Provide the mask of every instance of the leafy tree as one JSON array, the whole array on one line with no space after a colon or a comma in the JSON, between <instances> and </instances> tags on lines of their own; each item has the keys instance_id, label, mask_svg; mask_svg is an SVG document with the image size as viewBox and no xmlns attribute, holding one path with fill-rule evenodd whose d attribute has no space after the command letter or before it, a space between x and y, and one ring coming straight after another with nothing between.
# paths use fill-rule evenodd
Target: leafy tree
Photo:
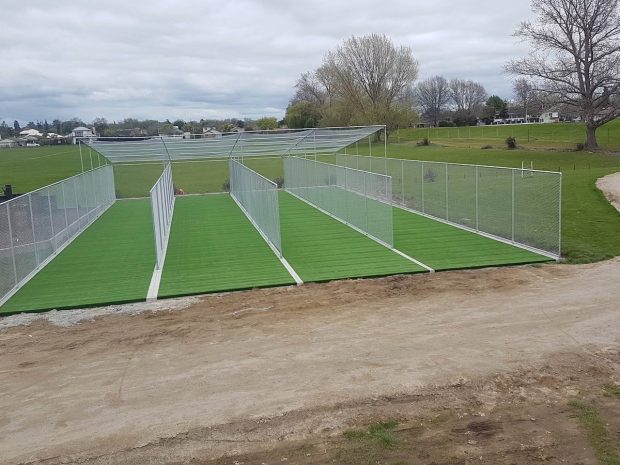
<instances>
[{"instance_id":1,"label":"leafy tree","mask_svg":"<svg viewBox=\"0 0 620 465\"><path fill-rule=\"evenodd\" d=\"M261 130L268 130L277 129L278 127L278 122L277 118L273 117L263 117L256 120L256 126Z\"/></svg>"},{"instance_id":2,"label":"leafy tree","mask_svg":"<svg viewBox=\"0 0 620 465\"><path fill-rule=\"evenodd\" d=\"M186 124L184 120L180 119L178 119L173 122L173 125L179 128L179 129L183 129L183 128L185 125Z\"/></svg>"},{"instance_id":3,"label":"leafy tree","mask_svg":"<svg viewBox=\"0 0 620 465\"><path fill-rule=\"evenodd\" d=\"M290 128L312 128L318 126L322 116L320 106L316 103L305 101L300 101L295 103L291 103L287 108L286 112L285 121L286 125Z\"/></svg>"},{"instance_id":4,"label":"leafy tree","mask_svg":"<svg viewBox=\"0 0 620 465\"><path fill-rule=\"evenodd\" d=\"M529 77L539 82L541 91L556 98L559 103L577 109L586 125L586 148L597 149L596 129L602 125L620 115L620 23L619 0L532 0L532 9L536 16L535 22L523 22L514 35L528 43L533 48L528 57L508 63L507 70L514 74Z\"/></svg>"},{"instance_id":5,"label":"leafy tree","mask_svg":"<svg viewBox=\"0 0 620 465\"><path fill-rule=\"evenodd\" d=\"M106 119L102 117L98 117L93 120L93 125L97 134L104 134L109 127L109 125Z\"/></svg>"},{"instance_id":6,"label":"leafy tree","mask_svg":"<svg viewBox=\"0 0 620 465\"><path fill-rule=\"evenodd\" d=\"M508 118L508 106L506 101L496 95L492 95L486 102L486 104L483 113L484 118L488 125L490 123L496 118Z\"/></svg>"}]
</instances>

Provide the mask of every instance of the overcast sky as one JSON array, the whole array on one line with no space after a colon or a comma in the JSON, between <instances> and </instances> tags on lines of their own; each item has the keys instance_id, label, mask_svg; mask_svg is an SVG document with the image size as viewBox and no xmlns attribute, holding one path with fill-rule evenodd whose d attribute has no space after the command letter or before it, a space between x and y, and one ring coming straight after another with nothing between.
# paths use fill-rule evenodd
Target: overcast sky
<instances>
[{"instance_id":1,"label":"overcast sky","mask_svg":"<svg viewBox=\"0 0 620 465\"><path fill-rule=\"evenodd\" d=\"M300 73L318 67L326 51L333 49L346 37L371 33L385 33L398 45L409 45L420 64L420 79L437 74L482 82L489 93L507 98L511 96L511 77L501 70L508 59L526 54L526 48L516 42L512 34L519 22L530 17L529 0L477 0L297 1L293 0L173 1L114 0L98 1L31 1L19 3L0 1L0 120L26 122L30 120L79 117L88 122L99 115L113 121L124 118L185 119L274 116L281 118L294 91L293 86Z\"/></svg>"}]
</instances>

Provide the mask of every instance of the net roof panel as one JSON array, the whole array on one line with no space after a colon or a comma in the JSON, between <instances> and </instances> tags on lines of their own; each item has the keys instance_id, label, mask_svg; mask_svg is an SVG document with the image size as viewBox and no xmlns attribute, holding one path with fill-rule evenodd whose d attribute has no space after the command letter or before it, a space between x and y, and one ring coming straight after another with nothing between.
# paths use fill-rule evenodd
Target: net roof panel
<instances>
[{"instance_id":1,"label":"net roof panel","mask_svg":"<svg viewBox=\"0 0 620 465\"><path fill-rule=\"evenodd\" d=\"M81 141L114 163L133 163L172 160L194 160L198 159L236 157L298 155L320 153L334 153L379 131L383 130L385 126L374 126L306 129L227 133L213 137L206 137L187 139L176 137L162 136L131 138L104 138L88 139Z\"/></svg>"}]
</instances>

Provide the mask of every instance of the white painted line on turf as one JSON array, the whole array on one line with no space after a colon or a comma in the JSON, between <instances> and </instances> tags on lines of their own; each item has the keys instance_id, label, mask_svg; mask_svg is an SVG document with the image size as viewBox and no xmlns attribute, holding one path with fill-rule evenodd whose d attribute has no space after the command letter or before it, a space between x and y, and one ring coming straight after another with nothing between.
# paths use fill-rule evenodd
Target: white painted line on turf
<instances>
[{"instance_id":1,"label":"white painted line on turf","mask_svg":"<svg viewBox=\"0 0 620 465\"><path fill-rule=\"evenodd\" d=\"M363 235L394 252L406 259L424 268L430 272L434 272L435 270L421 262L413 258L394 248L394 247L387 243L364 231L356 226L329 212L307 200L288 190L284 191L301 201L318 210L324 214L353 229Z\"/></svg>"},{"instance_id":2,"label":"white painted line on turf","mask_svg":"<svg viewBox=\"0 0 620 465\"><path fill-rule=\"evenodd\" d=\"M432 268L410 256L395 248L392 248L393 251L404 258L411 261L416 264L424 268L430 272L432 273L436 271Z\"/></svg>"},{"instance_id":3,"label":"white painted line on turf","mask_svg":"<svg viewBox=\"0 0 620 465\"><path fill-rule=\"evenodd\" d=\"M271 241L263 232L236 197L231 193L230 195L234 201L244 214L249 220L256 230L265 241L271 249L273 253L277 256L280 261L298 285L303 284L303 281L300 277Z\"/></svg>"}]
</instances>

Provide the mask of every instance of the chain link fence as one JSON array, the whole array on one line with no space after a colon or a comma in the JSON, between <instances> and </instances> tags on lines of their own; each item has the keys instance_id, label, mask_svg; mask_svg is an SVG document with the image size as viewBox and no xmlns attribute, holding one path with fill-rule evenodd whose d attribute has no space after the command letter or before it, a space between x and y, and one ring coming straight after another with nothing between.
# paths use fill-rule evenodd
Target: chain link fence
<instances>
[{"instance_id":1,"label":"chain link fence","mask_svg":"<svg viewBox=\"0 0 620 465\"><path fill-rule=\"evenodd\" d=\"M527 247L557 259L561 252L561 173L536 170L473 165L337 154L335 164L392 176L394 204L434 218L509 242Z\"/></svg>"},{"instance_id":2,"label":"chain link fence","mask_svg":"<svg viewBox=\"0 0 620 465\"><path fill-rule=\"evenodd\" d=\"M168 163L162 174L150 190L151 205L152 211L155 242L157 260L156 265L158 271L162 269L164 261L172 222L175 199L172 172L172 165Z\"/></svg>"},{"instance_id":3,"label":"chain link fence","mask_svg":"<svg viewBox=\"0 0 620 465\"><path fill-rule=\"evenodd\" d=\"M0 306L41 269L115 202L114 175L110 165L94 169L20 196L0 204Z\"/></svg>"},{"instance_id":4,"label":"chain link fence","mask_svg":"<svg viewBox=\"0 0 620 465\"><path fill-rule=\"evenodd\" d=\"M276 184L232 158L229 160L230 182L230 193L240 207L266 241L276 249L279 256L282 257L282 251L279 212L278 189Z\"/></svg>"},{"instance_id":5,"label":"chain link fence","mask_svg":"<svg viewBox=\"0 0 620 465\"><path fill-rule=\"evenodd\" d=\"M285 187L287 191L327 213L344 223L393 248L392 181L390 176L379 174L298 157L285 157L284 162L284 175Z\"/></svg>"}]
</instances>

